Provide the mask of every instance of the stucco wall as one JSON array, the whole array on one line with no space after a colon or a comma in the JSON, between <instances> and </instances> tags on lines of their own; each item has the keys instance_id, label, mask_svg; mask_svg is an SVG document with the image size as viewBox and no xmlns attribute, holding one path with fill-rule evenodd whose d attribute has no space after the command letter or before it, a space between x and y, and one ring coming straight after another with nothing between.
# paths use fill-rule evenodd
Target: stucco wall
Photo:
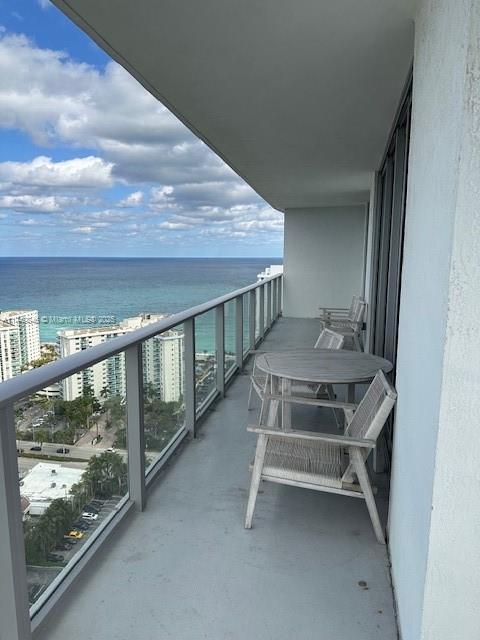
<instances>
[{"instance_id":1,"label":"stucco wall","mask_svg":"<svg viewBox=\"0 0 480 640\"><path fill-rule=\"evenodd\" d=\"M284 279L284 315L292 317L317 317L319 306L332 306L349 307L353 294L359 294L363 292L366 215L366 207L362 205L357 206L329 207L286 210L285 217Z\"/></svg>"},{"instance_id":2,"label":"stucco wall","mask_svg":"<svg viewBox=\"0 0 480 640\"><path fill-rule=\"evenodd\" d=\"M474 108L467 95L473 91L467 72L469 35L472 4L470 0L426 0L421 4L416 24L412 128L400 316L397 383L398 397L395 432L389 526L392 573L403 640L472 640L480 627L472 625L478 609L478 562L473 576L467 566L479 545L472 532L472 520L479 518L478 446L480 431L472 425L478 404L480 348L478 338L478 310L480 306L478 262L479 221L478 217L479 163L465 153L473 143L473 123L466 124L467 111Z\"/></svg>"}]
</instances>

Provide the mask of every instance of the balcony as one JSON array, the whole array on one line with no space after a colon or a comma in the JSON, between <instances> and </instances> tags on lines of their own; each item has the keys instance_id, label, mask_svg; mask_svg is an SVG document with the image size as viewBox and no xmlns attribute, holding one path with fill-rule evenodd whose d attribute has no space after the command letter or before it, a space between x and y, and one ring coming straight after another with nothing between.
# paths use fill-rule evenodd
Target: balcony
<instances>
[{"instance_id":1,"label":"balcony","mask_svg":"<svg viewBox=\"0 0 480 640\"><path fill-rule=\"evenodd\" d=\"M140 640L153 638L297 638L324 637L392 640L397 637L387 551L375 541L365 503L338 496L268 483L259 494L253 530L243 528L250 477L249 466L257 440L245 427L256 419L257 412L247 412L249 351L261 343L264 350L282 350L313 345L320 329L315 319L281 318L281 274L255 284L8 381L0 391L0 447L4 488L0 508L3 512L2 535L7 542L0 550L0 558L7 570L2 573L0 607L18 612L5 637L24 640L32 636L37 640L133 637ZM127 449L120 453L127 465L126 493L76 549L65 567L28 610L24 554L15 455L14 401L115 355L125 353L127 421ZM182 323L185 336L184 356L185 376L183 423L164 451L148 466L142 399L142 351L146 341ZM210 312L214 312L214 350L206 388L204 369L197 367L199 355L195 350L196 325ZM294 412L295 423L301 427L320 417L335 429L331 415L307 406ZM387 503L380 489L376 499L384 517Z\"/></svg>"},{"instance_id":2,"label":"balcony","mask_svg":"<svg viewBox=\"0 0 480 640\"><path fill-rule=\"evenodd\" d=\"M194 440L186 441L148 491L146 511L130 515L72 586L64 601L37 636L39 640L102 638L168 639L228 638L237 639L348 638L389 640L397 637L386 549L376 543L364 501L267 483L259 497L253 530L247 532L243 527L249 483L249 467L256 439L245 430L247 422L255 420L256 412L247 413L248 377L240 374L227 389L226 396L206 416ZM262 348L274 350L312 345L319 329L315 320L280 319L269 332ZM380 508L386 502L377 496Z\"/></svg>"}]
</instances>

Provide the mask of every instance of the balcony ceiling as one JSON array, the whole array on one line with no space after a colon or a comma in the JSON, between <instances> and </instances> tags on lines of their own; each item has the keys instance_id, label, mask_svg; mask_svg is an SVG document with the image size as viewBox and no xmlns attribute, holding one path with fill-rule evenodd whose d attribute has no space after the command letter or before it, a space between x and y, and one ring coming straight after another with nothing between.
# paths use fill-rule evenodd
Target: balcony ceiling
<instances>
[{"instance_id":1,"label":"balcony ceiling","mask_svg":"<svg viewBox=\"0 0 480 640\"><path fill-rule=\"evenodd\" d=\"M413 56L413 21L415 0L248 0L163 0L52 0L218 154L264 198L276 209L362 202L367 200L372 171L378 167Z\"/></svg>"}]
</instances>

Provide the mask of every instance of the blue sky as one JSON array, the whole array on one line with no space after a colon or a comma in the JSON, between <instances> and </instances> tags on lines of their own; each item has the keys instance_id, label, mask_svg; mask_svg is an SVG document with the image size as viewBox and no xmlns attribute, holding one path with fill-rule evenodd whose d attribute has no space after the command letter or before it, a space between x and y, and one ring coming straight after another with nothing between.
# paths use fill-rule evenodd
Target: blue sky
<instances>
[{"instance_id":1,"label":"blue sky","mask_svg":"<svg viewBox=\"0 0 480 640\"><path fill-rule=\"evenodd\" d=\"M46 0L0 0L0 254L4 256L258 256L281 256L283 247L283 215L270 207L205 145L54 7Z\"/></svg>"}]
</instances>

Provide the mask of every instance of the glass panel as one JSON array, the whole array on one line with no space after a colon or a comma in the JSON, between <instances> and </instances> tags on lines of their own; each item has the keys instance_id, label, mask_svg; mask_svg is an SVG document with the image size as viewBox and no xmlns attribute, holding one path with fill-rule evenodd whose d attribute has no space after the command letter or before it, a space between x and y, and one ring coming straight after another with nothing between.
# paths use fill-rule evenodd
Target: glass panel
<instances>
[{"instance_id":1,"label":"glass panel","mask_svg":"<svg viewBox=\"0 0 480 640\"><path fill-rule=\"evenodd\" d=\"M225 373L236 366L236 359L235 355L236 351L236 323L235 312L236 304L234 299L224 305L225 342Z\"/></svg>"},{"instance_id":2,"label":"glass panel","mask_svg":"<svg viewBox=\"0 0 480 640\"><path fill-rule=\"evenodd\" d=\"M127 492L127 470L128 458L124 440L126 417L125 388L125 360L123 354L101 362L15 404L15 415L22 516L23 516L29 599L32 606L48 590L51 583L72 561L85 544L102 529L107 518ZM73 333L59 338L61 353L68 347L71 352L82 349Z\"/></svg>"},{"instance_id":3,"label":"glass panel","mask_svg":"<svg viewBox=\"0 0 480 640\"><path fill-rule=\"evenodd\" d=\"M196 381L196 408L198 409L205 401L208 396L216 390L215 322L215 309L199 316L195 320L195 338L196 354L195 359Z\"/></svg>"},{"instance_id":4,"label":"glass panel","mask_svg":"<svg viewBox=\"0 0 480 640\"><path fill-rule=\"evenodd\" d=\"M143 343L144 423L145 447L145 463L146 473L156 463L171 440L184 426L185 409L184 402L184 374L185 370L183 325L179 325L173 329L158 335Z\"/></svg>"},{"instance_id":5,"label":"glass panel","mask_svg":"<svg viewBox=\"0 0 480 640\"><path fill-rule=\"evenodd\" d=\"M249 302L250 298L249 293L243 295L243 343L244 355L249 351L250 342L249 321L249 309L250 307Z\"/></svg>"}]
</instances>

